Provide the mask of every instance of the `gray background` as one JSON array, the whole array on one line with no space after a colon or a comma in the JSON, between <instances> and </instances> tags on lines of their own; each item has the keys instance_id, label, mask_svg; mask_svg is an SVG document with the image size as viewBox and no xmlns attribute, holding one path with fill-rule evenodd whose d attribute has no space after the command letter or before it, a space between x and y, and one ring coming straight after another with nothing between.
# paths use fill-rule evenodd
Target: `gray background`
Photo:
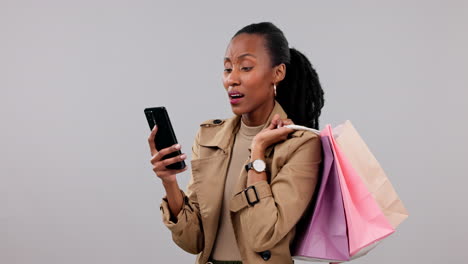
<instances>
[{"instance_id":1,"label":"gray background","mask_svg":"<svg viewBox=\"0 0 468 264\"><path fill-rule=\"evenodd\" d=\"M389 238L367 256L352 263L466 263L468 258L467 219L467 154L468 22L468 1L326 1L247 1L175 2L105 0L63 1L0 1L0 176L0 264L47 263L193 263L195 257L177 248L161 221L159 205L164 189L151 170L147 137L150 133L142 111L144 107L164 105L168 108L183 150L188 153L199 123L207 119L231 117L232 113L221 82L222 60L227 43L236 30L250 23L267 20L275 23L285 32L290 44L306 54L318 71L327 97L320 123L336 125L347 119L351 120L380 161L410 213L410 218ZM189 176L188 172L179 175L180 184L185 187Z\"/></svg>"}]
</instances>

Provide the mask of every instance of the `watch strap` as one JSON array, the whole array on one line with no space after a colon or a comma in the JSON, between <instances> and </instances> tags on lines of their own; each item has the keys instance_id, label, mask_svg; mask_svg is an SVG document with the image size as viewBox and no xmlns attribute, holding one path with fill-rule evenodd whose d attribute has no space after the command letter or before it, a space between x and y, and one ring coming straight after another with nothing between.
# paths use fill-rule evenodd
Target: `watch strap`
<instances>
[{"instance_id":1,"label":"watch strap","mask_svg":"<svg viewBox=\"0 0 468 264\"><path fill-rule=\"evenodd\" d=\"M254 161L250 162L245 165L245 169L247 172L251 169L253 169L253 162Z\"/></svg>"}]
</instances>

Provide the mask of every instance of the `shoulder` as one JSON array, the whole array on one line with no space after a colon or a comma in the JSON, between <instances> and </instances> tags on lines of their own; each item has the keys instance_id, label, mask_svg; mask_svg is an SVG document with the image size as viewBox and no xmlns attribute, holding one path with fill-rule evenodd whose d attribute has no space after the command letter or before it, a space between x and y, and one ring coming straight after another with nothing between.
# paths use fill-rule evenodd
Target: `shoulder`
<instances>
[{"instance_id":1,"label":"shoulder","mask_svg":"<svg viewBox=\"0 0 468 264\"><path fill-rule=\"evenodd\" d=\"M225 119L218 119L220 118L206 120L200 123L196 138L199 143L207 145L213 145L222 146L225 140L224 138L227 133L232 133L233 126L234 120L235 122L235 117Z\"/></svg>"},{"instance_id":2,"label":"shoulder","mask_svg":"<svg viewBox=\"0 0 468 264\"><path fill-rule=\"evenodd\" d=\"M209 119L205 121L201 123L200 122L200 127L205 128L210 128L219 127L223 126L226 121L226 120L230 120L228 119Z\"/></svg>"},{"instance_id":3,"label":"shoulder","mask_svg":"<svg viewBox=\"0 0 468 264\"><path fill-rule=\"evenodd\" d=\"M307 131L294 131L290 136L283 144L281 153L286 156L286 160L290 160L292 158L297 159L299 155L301 157L298 159L305 160L305 161L309 160L310 162L321 159L322 147L320 135L313 132Z\"/></svg>"},{"instance_id":4,"label":"shoulder","mask_svg":"<svg viewBox=\"0 0 468 264\"><path fill-rule=\"evenodd\" d=\"M204 121L200 123L199 128L199 133L210 133L208 134L216 133L219 131L223 131L231 127L235 119L233 116L232 118L222 119L217 118L215 119L209 119Z\"/></svg>"},{"instance_id":5,"label":"shoulder","mask_svg":"<svg viewBox=\"0 0 468 264\"><path fill-rule=\"evenodd\" d=\"M319 141L320 143L320 135L310 131L298 130L290 134L290 136L287 141L290 145L299 147L300 145L305 144L308 142L314 142Z\"/></svg>"}]
</instances>

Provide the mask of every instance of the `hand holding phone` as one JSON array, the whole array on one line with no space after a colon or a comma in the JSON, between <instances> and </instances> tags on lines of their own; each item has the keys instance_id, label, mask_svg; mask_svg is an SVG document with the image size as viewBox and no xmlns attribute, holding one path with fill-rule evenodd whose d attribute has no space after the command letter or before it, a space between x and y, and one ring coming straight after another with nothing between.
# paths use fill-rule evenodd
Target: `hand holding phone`
<instances>
[{"instance_id":1,"label":"hand holding phone","mask_svg":"<svg viewBox=\"0 0 468 264\"><path fill-rule=\"evenodd\" d=\"M163 107L155 107L151 108L147 108L144 110L149 126L152 131L149 138L148 138L152 156L153 156L151 162L154 166L155 173L157 170L161 173L157 173L159 178L161 178L160 174L164 172L172 174L178 173L184 171L186 167L184 160L187 156L181 153L180 149L180 145L178 145L169 117L165 108Z\"/></svg>"}]
</instances>

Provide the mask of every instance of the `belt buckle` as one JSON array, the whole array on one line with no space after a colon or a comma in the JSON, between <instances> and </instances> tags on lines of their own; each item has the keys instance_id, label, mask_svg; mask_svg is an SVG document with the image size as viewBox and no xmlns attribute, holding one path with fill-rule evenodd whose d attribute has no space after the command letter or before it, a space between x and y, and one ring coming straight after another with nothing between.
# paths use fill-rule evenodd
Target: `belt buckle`
<instances>
[{"instance_id":1,"label":"belt buckle","mask_svg":"<svg viewBox=\"0 0 468 264\"><path fill-rule=\"evenodd\" d=\"M244 193L248 204L251 206L252 206L259 202L259 198L255 187L256 186L252 185L248 187L244 190ZM255 201L251 201L248 195L248 191L249 189L253 189L255 196L256 200Z\"/></svg>"}]
</instances>

